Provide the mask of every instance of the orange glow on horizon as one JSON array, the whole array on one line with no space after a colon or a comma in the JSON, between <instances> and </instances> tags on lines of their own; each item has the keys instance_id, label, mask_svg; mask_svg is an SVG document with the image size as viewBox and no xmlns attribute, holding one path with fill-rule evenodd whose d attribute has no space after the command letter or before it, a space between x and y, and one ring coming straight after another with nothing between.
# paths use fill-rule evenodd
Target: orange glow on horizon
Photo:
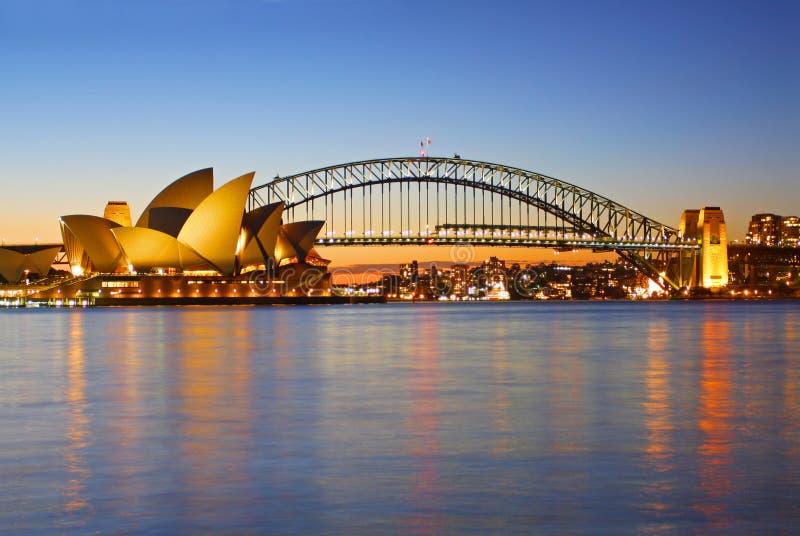
<instances>
[{"instance_id":1,"label":"orange glow on horizon","mask_svg":"<svg viewBox=\"0 0 800 536\"><path fill-rule=\"evenodd\" d=\"M337 284L361 284L380 280L383 274L397 273L400 265L416 260L422 264L435 263L445 269L451 265L465 262L451 246L413 246L325 247L315 247L320 256L331 261L328 269L332 274L332 283ZM591 262L601 263L606 260L613 262L619 257L614 253L594 253L590 251L558 252L545 248L477 247L470 249L470 258L466 262L476 265L493 256L505 261L508 267L517 262L521 265L557 262L563 265L581 265Z\"/></svg>"}]
</instances>

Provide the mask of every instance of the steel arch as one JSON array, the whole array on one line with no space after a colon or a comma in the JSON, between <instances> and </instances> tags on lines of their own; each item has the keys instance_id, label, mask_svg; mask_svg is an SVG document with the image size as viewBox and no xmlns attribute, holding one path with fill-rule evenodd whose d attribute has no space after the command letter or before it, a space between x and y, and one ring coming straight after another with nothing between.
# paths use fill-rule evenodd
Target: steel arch
<instances>
[{"instance_id":1,"label":"steel arch","mask_svg":"<svg viewBox=\"0 0 800 536\"><path fill-rule=\"evenodd\" d=\"M698 247L696 243L685 243L680 240L676 229L653 220L610 199L573 184L538 173L504 165L458 158L416 157L401 157L370 160L334 165L281 178L251 189L249 201L249 209L278 201L284 202L287 222L293 220L296 208L335 195L358 189L365 189L380 185L426 183L449 186L459 189L485 192L518 202L553 216L576 235L589 236L594 240L586 244L573 243L574 247L599 247L616 251L655 278L663 276L674 289L680 285L666 277L662 268L653 265L668 262L663 256L688 249L694 252ZM385 237L330 241L331 245L386 243ZM532 247L540 244L523 241L517 245ZM462 222L446 221L447 225L458 226ZM464 218L467 219L465 198ZM404 243L401 239L390 243Z\"/></svg>"}]
</instances>

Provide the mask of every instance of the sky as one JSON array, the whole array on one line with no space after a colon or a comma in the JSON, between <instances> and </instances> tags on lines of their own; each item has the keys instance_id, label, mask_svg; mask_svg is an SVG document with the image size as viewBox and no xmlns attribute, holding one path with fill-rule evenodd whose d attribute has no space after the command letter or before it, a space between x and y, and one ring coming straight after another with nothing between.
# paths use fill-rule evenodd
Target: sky
<instances>
[{"instance_id":1,"label":"sky","mask_svg":"<svg viewBox=\"0 0 800 536\"><path fill-rule=\"evenodd\" d=\"M382 157L416 155L421 137L431 136L431 154L502 163L550 175L585 187L668 225L677 226L683 209L717 204L725 210L730 239L743 239L749 217L758 211L800 216L800 2L588 1L216 0L104 1L84 0L0 0L0 235L6 243L59 242L58 215L82 213L101 215L107 200L128 200L134 218L165 185L188 172L213 165L217 185L255 169L255 184L326 165ZM357 262L360 254L349 248L334 254L338 263Z\"/></svg>"}]
</instances>

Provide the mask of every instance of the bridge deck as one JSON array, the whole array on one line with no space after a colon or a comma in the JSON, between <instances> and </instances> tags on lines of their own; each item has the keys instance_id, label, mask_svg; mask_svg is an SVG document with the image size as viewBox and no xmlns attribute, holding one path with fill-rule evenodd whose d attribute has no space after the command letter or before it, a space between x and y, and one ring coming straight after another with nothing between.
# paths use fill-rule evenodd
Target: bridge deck
<instances>
[{"instance_id":1,"label":"bridge deck","mask_svg":"<svg viewBox=\"0 0 800 536\"><path fill-rule=\"evenodd\" d=\"M329 237L317 239L316 245L321 246L411 245L463 245L484 246L533 247L567 249L591 249L613 251L620 250L699 251L700 247L697 243L675 243L648 241L638 241L607 239L570 239L548 238L508 237L480 237L414 236L354 236L350 237Z\"/></svg>"}]
</instances>

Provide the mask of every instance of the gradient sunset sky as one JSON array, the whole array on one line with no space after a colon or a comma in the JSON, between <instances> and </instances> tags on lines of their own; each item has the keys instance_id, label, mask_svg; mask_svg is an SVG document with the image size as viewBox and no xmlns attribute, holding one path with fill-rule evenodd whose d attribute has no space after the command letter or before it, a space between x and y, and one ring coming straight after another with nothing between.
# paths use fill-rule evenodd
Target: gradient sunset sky
<instances>
[{"instance_id":1,"label":"gradient sunset sky","mask_svg":"<svg viewBox=\"0 0 800 536\"><path fill-rule=\"evenodd\" d=\"M7 243L60 241L57 216L76 213L101 214L107 200L128 200L135 217L166 184L189 171L213 165L217 185L254 169L256 183L325 165L379 157L415 155L421 138L432 137L431 154L503 163L555 176L599 193L668 225L677 226L682 209L719 204L725 211L731 239L743 239L749 217L758 211L800 216L800 2L563 1L233 0L92 1L88 0L1 0L0 5L0 188L0 234ZM336 260L345 263L358 257L342 251Z\"/></svg>"}]
</instances>

